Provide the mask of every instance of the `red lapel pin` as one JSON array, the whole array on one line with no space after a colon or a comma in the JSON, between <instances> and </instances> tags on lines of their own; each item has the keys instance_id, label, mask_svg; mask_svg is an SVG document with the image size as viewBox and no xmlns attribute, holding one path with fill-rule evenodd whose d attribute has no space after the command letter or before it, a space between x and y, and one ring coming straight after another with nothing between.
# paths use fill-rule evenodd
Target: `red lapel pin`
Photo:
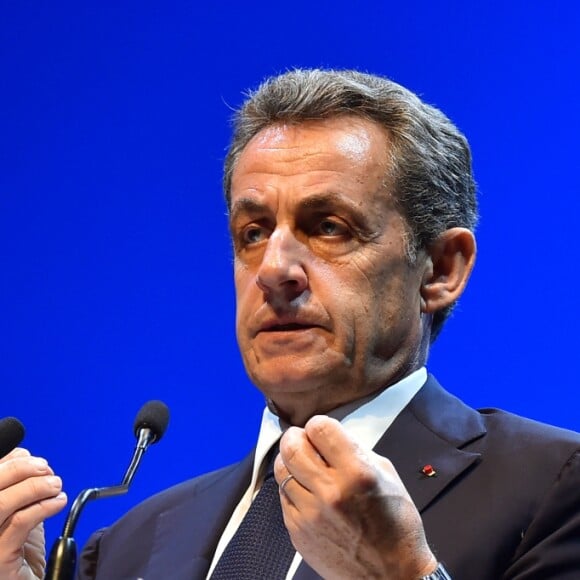
<instances>
[{"instance_id":1,"label":"red lapel pin","mask_svg":"<svg viewBox=\"0 0 580 580\"><path fill-rule=\"evenodd\" d=\"M430 477L436 476L437 473L433 466L429 464L426 464L421 470L421 471L425 476Z\"/></svg>"}]
</instances>

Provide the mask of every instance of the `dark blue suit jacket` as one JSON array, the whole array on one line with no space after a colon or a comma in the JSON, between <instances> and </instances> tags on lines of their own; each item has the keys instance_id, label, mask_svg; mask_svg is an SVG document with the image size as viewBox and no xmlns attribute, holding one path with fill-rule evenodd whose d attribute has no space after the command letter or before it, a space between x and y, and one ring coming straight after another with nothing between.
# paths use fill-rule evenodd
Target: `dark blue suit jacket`
<instances>
[{"instance_id":1,"label":"dark blue suit jacket","mask_svg":"<svg viewBox=\"0 0 580 580\"><path fill-rule=\"evenodd\" d=\"M473 410L448 393L431 377L378 443L374 450L392 461L422 516L428 540L436 555L455 579L481 580L516 579L580 579L580 435L538 423L497 410ZM145 579L197 580L205 577L219 538L236 505L249 484L253 458L253 453L240 463L199 477L162 492L136 507L112 526L93 535L82 554L78 578L105 580ZM312 580L320 577L303 561L295 580ZM421 467L430 463L438 473L433 477L424 476Z\"/></svg>"}]
</instances>

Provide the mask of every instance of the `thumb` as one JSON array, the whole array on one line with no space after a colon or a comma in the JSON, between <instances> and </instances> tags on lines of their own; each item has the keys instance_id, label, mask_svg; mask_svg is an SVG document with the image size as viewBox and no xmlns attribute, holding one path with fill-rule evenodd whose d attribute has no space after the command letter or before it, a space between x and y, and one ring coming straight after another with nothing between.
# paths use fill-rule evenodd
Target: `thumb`
<instances>
[{"instance_id":1,"label":"thumb","mask_svg":"<svg viewBox=\"0 0 580 580\"><path fill-rule=\"evenodd\" d=\"M25 560L28 564L35 578L42 579L43 577L46 564L45 555L45 540L43 523L41 522L32 529L23 547Z\"/></svg>"}]
</instances>

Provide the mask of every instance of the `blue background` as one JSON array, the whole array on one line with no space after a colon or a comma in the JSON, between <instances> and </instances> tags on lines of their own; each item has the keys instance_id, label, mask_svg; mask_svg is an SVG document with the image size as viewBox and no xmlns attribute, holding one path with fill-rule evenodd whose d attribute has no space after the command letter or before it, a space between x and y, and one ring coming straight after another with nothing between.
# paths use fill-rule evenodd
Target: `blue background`
<instances>
[{"instance_id":1,"label":"blue background","mask_svg":"<svg viewBox=\"0 0 580 580\"><path fill-rule=\"evenodd\" d=\"M82 488L119 482L133 447L132 422L137 409L148 399L161 398L171 407L172 420L164 441L151 449L128 497L89 505L76 535L81 543L93 529L109 523L141 499L176 482L240 458L253 446L263 401L246 379L235 342L231 255L221 190L221 166L228 140L230 109L241 102L243 90L257 85L265 76L296 66L354 67L390 76L444 110L471 139L481 202L478 265L461 305L433 349L429 367L448 388L475 406L496 406L572 429L580 429L577 398L578 302L577 248L579 203L578 138L579 14L574 2L331 2L253 3L137 0L66 2L39 0L2 0L0 20L0 306L0 416L15 415L27 425L26 445L36 454L46 456L63 479L71 500ZM49 543L56 538L64 521L64 513L47 524Z\"/></svg>"}]
</instances>

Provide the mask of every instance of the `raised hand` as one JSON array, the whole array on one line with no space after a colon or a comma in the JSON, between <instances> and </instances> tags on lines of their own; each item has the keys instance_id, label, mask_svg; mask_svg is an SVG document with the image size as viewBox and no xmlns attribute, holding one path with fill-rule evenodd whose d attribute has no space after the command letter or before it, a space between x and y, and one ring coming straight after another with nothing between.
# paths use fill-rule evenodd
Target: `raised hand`
<instances>
[{"instance_id":1,"label":"raised hand","mask_svg":"<svg viewBox=\"0 0 580 580\"><path fill-rule=\"evenodd\" d=\"M285 522L294 545L309 565L322 577L335 579L374 578L404 579L419 578L434 571L438 564L427 543L419 513L390 461L373 453L362 450L347 434L338 421L322 416L315 416L302 428L292 427L283 436L275 466L276 480L281 483L291 475L281 490L281 500Z\"/></svg>"},{"instance_id":2,"label":"raised hand","mask_svg":"<svg viewBox=\"0 0 580 580\"><path fill-rule=\"evenodd\" d=\"M45 459L31 456L26 449L17 448L0 460L0 579L5 580L38 580L44 578L45 560L45 542L42 522L47 518L57 513L65 507L67 499L62 489L61 479L55 475Z\"/></svg>"}]
</instances>

